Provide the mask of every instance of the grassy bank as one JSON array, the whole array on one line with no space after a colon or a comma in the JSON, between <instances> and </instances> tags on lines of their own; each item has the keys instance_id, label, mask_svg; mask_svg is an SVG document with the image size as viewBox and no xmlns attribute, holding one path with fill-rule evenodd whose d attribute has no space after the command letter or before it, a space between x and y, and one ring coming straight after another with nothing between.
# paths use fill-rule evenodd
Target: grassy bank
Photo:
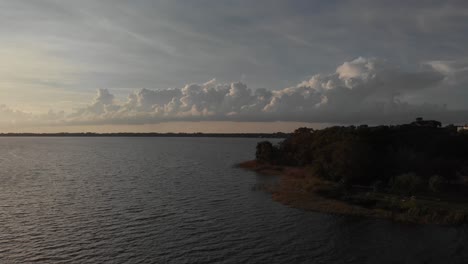
<instances>
[{"instance_id":1,"label":"grassy bank","mask_svg":"<svg viewBox=\"0 0 468 264\"><path fill-rule=\"evenodd\" d=\"M280 179L276 185L266 188L272 195L274 200L291 207L314 211L337 214L383 218L412 223L443 224L462 224L468 222L468 200L456 197L433 194L407 196L395 194L383 191L377 191L369 187L361 186L344 186L338 183L324 180L313 175L311 167L295 167L271 165L253 160L241 163L239 167L263 174L278 175Z\"/></svg>"}]
</instances>

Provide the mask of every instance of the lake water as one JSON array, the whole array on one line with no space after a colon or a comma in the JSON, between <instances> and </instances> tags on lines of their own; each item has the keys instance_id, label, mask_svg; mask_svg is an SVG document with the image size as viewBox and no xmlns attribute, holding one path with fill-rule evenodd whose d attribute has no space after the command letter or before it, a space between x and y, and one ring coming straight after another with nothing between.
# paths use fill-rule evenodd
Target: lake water
<instances>
[{"instance_id":1,"label":"lake water","mask_svg":"<svg viewBox=\"0 0 468 264\"><path fill-rule=\"evenodd\" d=\"M211 138L0 138L0 263L269 263L468 263L468 229L464 227L418 226L373 219L329 215L292 209L272 201L267 193L252 190L255 185L272 179L233 167L237 162L252 159L257 139Z\"/></svg>"}]
</instances>

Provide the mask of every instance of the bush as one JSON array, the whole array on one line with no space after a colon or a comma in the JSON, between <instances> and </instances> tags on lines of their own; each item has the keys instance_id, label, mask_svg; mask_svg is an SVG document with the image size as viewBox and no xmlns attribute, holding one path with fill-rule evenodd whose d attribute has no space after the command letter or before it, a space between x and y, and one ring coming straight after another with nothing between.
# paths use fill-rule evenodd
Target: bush
<instances>
[{"instance_id":1,"label":"bush","mask_svg":"<svg viewBox=\"0 0 468 264\"><path fill-rule=\"evenodd\" d=\"M277 149L273 146L271 142L267 141L265 141L257 143L256 150L256 160L260 162L269 163L273 163L275 160L277 153Z\"/></svg>"},{"instance_id":2,"label":"bush","mask_svg":"<svg viewBox=\"0 0 468 264\"><path fill-rule=\"evenodd\" d=\"M383 181L379 180L378 180L374 182L371 187L372 187L374 193L375 192L381 192L385 189L385 185Z\"/></svg>"},{"instance_id":3,"label":"bush","mask_svg":"<svg viewBox=\"0 0 468 264\"><path fill-rule=\"evenodd\" d=\"M413 173L404 173L406 174L402 174L395 177L394 178L391 184L391 188L392 192L393 192L410 195L420 189L423 184L423 182L421 178L415 174Z\"/></svg>"},{"instance_id":4,"label":"bush","mask_svg":"<svg viewBox=\"0 0 468 264\"><path fill-rule=\"evenodd\" d=\"M438 175L434 175L432 176L431 176L428 182L428 186L429 190L434 191L432 192L437 192L441 191L442 187L444 183L444 179Z\"/></svg>"}]
</instances>

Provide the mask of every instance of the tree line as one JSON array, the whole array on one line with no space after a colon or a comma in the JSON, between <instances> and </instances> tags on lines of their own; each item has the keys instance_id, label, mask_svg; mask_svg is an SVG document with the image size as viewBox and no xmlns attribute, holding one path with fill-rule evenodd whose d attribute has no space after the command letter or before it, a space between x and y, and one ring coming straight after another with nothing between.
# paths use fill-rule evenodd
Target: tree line
<instances>
[{"instance_id":1,"label":"tree line","mask_svg":"<svg viewBox=\"0 0 468 264\"><path fill-rule=\"evenodd\" d=\"M422 189L434 191L440 191L449 186L459 184L463 175L468 175L468 133L457 131L457 127L451 125L443 127L439 121L418 119L409 124L390 126L336 126L318 130L303 127L296 130L286 139L275 145L268 141L258 142L256 150L256 160L261 163L290 166L305 166L310 167L311 175L348 186L353 185L362 185L376 188L410 193Z\"/></svg>"}]
</instances>

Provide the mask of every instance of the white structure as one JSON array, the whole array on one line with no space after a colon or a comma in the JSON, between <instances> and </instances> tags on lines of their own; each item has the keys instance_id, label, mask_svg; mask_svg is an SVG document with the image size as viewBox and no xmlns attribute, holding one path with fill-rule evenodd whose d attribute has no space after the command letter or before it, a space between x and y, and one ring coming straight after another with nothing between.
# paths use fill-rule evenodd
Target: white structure
<instances>
[{"instance_id":1,"label":"white structure","mask_svg":"<svg viewBox=\"0 0 468 264\"><path fill-rule=\"evenodd\" d=\"M463 125L465 126L458 126L457 129L458 132L463 131L468 131L468 124Z\"/></svg>"}]
</instances>

